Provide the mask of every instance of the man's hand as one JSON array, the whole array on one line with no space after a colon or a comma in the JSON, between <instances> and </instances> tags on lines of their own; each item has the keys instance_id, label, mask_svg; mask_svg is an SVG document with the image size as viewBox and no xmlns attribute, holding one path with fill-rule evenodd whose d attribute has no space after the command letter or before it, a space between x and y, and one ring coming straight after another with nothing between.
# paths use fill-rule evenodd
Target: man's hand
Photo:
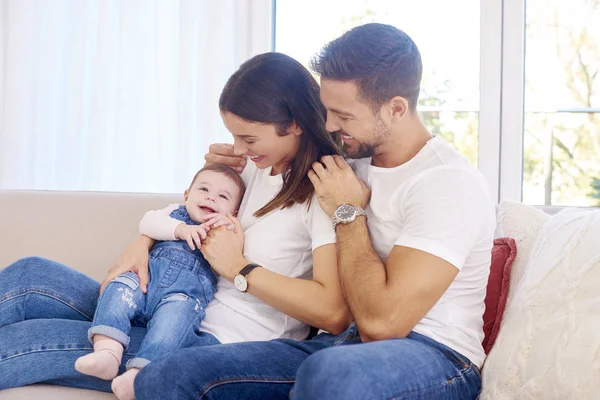
<instances>
[{"instance_id":1,"label":"man's hand","mask_svg":"<svg viewBox=\"0 0 600 400\"><path fill-rule=\"evenodd\" d=\"M189 246L192 251L196 249L196 246L199 250L201 247L201 242L207 237L207 233L210 228L209 224L193 225L189 225L182 223L176 227L175 231L175 235L176 239L181 240L185 240Z\"/></svg>"},{"instance_id":2,"label":"man's hand","mask_svg":"<svg viewBox=\"0 0 600 400\"><path fill-rule=\"evenodd\" d=\"M362 180L358 179L351 168L341 156L323 156L320 162L313 163L312 170L308 172L308 176L314 187L320 206L331 218L337 207L342 204L346 203L365 208L369 200L371 192L367 186Z\"/></svg>"},{"instance_id":3,"label":"man's hand","mask_svg":"<svg viewBox=\"0 0 600 400\"><path fill-rule=\"evenodd\" d=\"M102 293L107 284L118 276L128 272L133 272L138 275L141 289L145 294L147 292L148 274L149 248L153 245L154 241L148 237L141 235L128 245L118 259L117 263L110 268L107 276L102 283L100 293Z\"/></svg>"},{"instance_id":4,"label":"man's hand","mask_svg":"<svg viewBox=\"0 0 600 400\"><path fill-rule=\"evenodd\" d=\"M211 144L209 147L209 152L205 156L206 165L213 164L223 164L230 167L239 173L242 172L246 164L246 155L235 155L233 145L229 144Z\"/></svg>"}]
</instances>

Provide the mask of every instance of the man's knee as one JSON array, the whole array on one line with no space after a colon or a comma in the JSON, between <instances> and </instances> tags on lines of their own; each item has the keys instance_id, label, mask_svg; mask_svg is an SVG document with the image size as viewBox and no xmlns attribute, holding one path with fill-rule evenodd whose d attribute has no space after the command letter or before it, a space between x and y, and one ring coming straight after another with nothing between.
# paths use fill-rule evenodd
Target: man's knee
<instances>
[{"instance_id":1,"label":"man's knee","mask_svg":"<svg viewBox=\"0 0 600 400\"><path fill-rule=\"evenodd\" d=\"M190 349L176 351L170 354L164 355L155 361L153 361L140 370L135 379L134 384L135 396L136 400L158 399L162 400L198 398L198 394L197 383L203 381L208 373L210 373L210 368L196 368L188 361L197 355L192 352L186 351Z\"/></svg>"},{"instance_id":2,"label":"man's knee","mask_svg":"<svg viewBox=\"0 0 600 400\"><path fill-rule=\"evenodd\" d=\"M336 347L323 350L315 353L309 357L303 362L298 370L296 377L296 382L292 391L293 399L307 399L326 398L330 399L341 398L345 398L344 382L348 382L354 379L352 375L356 373L358 367L344 357L344 349L341 347Z\"/></svg>"},{"instance_id":3,"label":"man's knee","mask_svg":"<svg viewBox=\"0 0 600 400\"><path fill-rule=\"evenodd\" d=\"M158 398L168 399L170 394L173 390L173 388L169 386L169 391L165 390L168 386L165 380L166 376L163 372L163 363L157 362L152 362L141 369L135 378L134 382L135 398L140 400Z\"/></svg>"}]
</instances>

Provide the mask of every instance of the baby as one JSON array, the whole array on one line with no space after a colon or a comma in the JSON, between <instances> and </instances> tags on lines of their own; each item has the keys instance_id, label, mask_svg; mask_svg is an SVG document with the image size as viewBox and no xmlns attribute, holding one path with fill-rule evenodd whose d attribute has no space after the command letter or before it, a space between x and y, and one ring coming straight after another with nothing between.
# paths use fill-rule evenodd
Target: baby
<instances>
[{"instance_id":1,"label":"baby","mask_svg":"<svg viewBox=\"0 0 600 400\"><path fill-rule=\"evenodd\" d=\"M133 382L140 369L161 355L179 348L189 346L194 340L204 315L204 310L213 297L217 281L215 274L199 250L201 242L210 228L223 225L233 226L226 214L236 215L245 188L240 176L230 168L222 165L209 165L200 170L194 177L189 188L184 193L184 206L172 205L164 210L148 212L140 224L141 233L159 241L151 249L149 263L149 280L147 294L142 293L137 274L129 272L119 276L109 283L100 296L92 324L88 334L95 351L76 360L75 367L79 372L107 380L113 379L112 389L119 399L134 399ZM135 357L126 364L127 371L116 379L124 350L129 346L131 325L136 326L147 326L147 333ZM164 213L176 220L172 234L166 235L152 225L152 213ZM220 214L206 223L202 223L207 215Z\"/></svg>"}]
</instances>

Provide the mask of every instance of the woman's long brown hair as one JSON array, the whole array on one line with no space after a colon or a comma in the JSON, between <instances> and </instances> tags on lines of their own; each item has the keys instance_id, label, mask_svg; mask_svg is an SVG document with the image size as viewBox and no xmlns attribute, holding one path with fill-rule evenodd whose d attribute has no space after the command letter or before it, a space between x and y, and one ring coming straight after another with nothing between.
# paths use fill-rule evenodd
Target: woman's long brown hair
<instances>
[{"instance_id":1,"label":"woman's long brown hair","mask_svg":"<svg viewBox=\"0 0 600 400\"><path fill-rule=\"evenodd\" d=\"M289 56L279 53L272 52L255 56L243 64L229 79L220 95L219 106L223 112L229 112L247 121L274 124L280 137L286 135L291 124L295 122L302 131L298 152L283 175L283 187L273 199L255 213L255 217L260 217L274 210L289 207L297 203L310 203L314 192L314 188L307 175L314 161L319 161L323 155L341 155L341 140L338 134L328 133L325 128L326 110L319 98L319 85L307 69Z\"/></svg>"}]
</instances>

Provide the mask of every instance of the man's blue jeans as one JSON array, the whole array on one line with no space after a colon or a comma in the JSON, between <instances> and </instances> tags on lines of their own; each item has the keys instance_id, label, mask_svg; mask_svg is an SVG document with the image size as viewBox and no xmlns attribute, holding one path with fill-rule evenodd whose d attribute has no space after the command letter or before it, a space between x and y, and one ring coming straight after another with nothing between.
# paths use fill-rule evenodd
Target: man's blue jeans
<instances>
[{"instance_id":1,"label":"man's blue jeans","mask_svg":"<svg viewBox=\"0 0 600 400\"><path fill-rule=\"evenodd\" d=\"M408 338L360 344L355 328L351 328L337 338L324 334L305 342L282 340L221 345L213 345L215 337L200 333L192 348L178 350L155 361L142 369L135 382L137 400L194 398L211 399L288 399L291 391L294 399L314 398L319 399L476 399L482 381L478 370L464 357L442 345L412 332ZM86 336L96 305L99 284L82 274L55 262L34 257L21 260L0 271L0 385L1 389L39 382L106 391L110 391L110 382L79 374L74 368L75 359L93 350ZM133 327L130 334L130 345L124 356L124 362L134 357L146 332L144 328Z\"/></svg>"},{"instance_id":2,"label":"man's blue jeans","mask_svg":"<svg viewBox=\"0 0 600 400\"><path fill-rule=\"evenodd\" d=\"M479 370L466 358L440 343L414 332L406 338L366 343L361 343L354 323L339 337L323 334L304 342L283 339L266 342L252 342L178 350L143 369L135 380L136 399L239 399L357 399L476 399L480 391L481 381Z\"/></svg>"},{"instance_id":3,"label":"man's blue jeans","mask_svg":"<svg viewBox=\"0 0 600 400\"><path fill-rule=\"evenodd\" d=\"M216 285L216 278L206 260L194 257L188 252L172 247L160 247L151 251L149 265L150 279L146 295L141 290L137 274L129 272L118 277L108 284L98 301L97 309L88 335L91 339L93 335L100 334L110 337L120 342L127 350L132 323L137 326L147 326L147 333L137 352L136 357L127 362L127 368L142 368L159 356L182 347L187 347L193 344L208 304L213 298Z\"/></svg>"}]
</instances>

